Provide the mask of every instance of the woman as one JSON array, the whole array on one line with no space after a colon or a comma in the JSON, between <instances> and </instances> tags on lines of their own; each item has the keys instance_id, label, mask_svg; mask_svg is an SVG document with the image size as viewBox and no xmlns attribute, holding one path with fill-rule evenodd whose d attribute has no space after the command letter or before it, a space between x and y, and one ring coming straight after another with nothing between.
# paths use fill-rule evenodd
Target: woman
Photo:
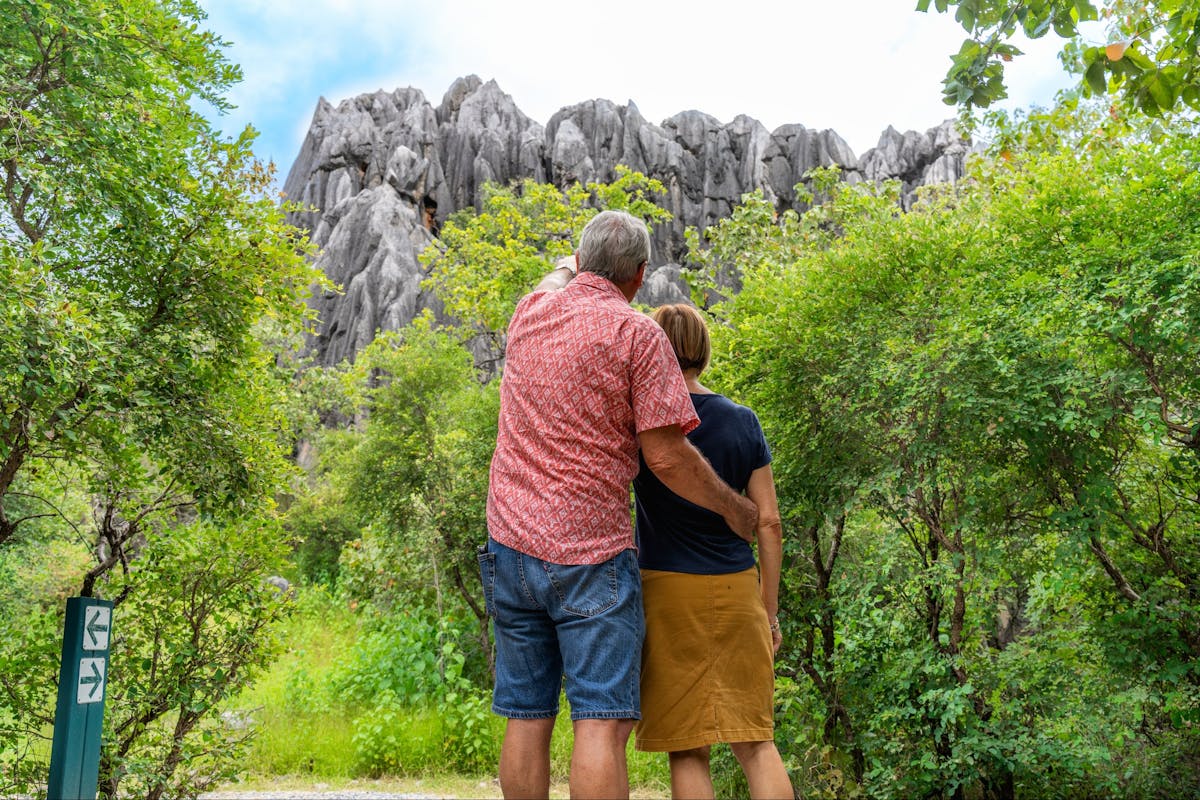
<instances>
[{"instance_id":1,"label":"woman","mask_svg":"<svg viewBox=\"0 0 1200 800\"><path fill-rule=\"evenodd\" d=\"M637 749L668 752L674 798L713 798L709 760L711 744L727 741L746 775L752 798L793 798L793 790L773 737L773 656L782 642L777 612L782 533L768 446L754 412L704 388L697 380L709 363L711 348L706 325L698 310L683 304L660 307L653 315L673 345L701 423L688 437L724 480L758 504L758 570L750 545L731 531L722 518L671 493L644 464L635 482L640 565L642 569L646 631L641 675L642 717L636 728Z\"/></svg>"}]
</instances>

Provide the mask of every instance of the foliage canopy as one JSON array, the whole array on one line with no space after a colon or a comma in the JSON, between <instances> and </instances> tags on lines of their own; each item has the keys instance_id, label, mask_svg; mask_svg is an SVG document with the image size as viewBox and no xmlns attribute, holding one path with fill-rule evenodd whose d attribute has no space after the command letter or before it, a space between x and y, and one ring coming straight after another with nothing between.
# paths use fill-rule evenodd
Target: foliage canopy
<instances>
[{"instance_id":1,"label":"foliage canopy","mask_svg":"<svg viewBox=\"0 0 1200 800\"><path fill-rule=\"evenodd\" d=\"M151 797L180 796L208 779L203 771L177 773L178 764L209 749L225 753L228 736L204 727L220 702L268 658L269 639L257 633L281 612L261 582L281 566L282 539L271 518L274 498L291 474L285 387L274 354L305 325L307 287L318 279L305 258L311 248L268 193L272 174L251 155L252 130L231 141L220 138L191 105L205 100L218 108L239 71L224 59L221 40L201 28L205 14L192 0L5 0L0 20L0 280L6 288L0 301L0 559L7 562L51 543L71 555L54 591L112 598L121 635L110 676L102 791L111 797L124 779ZM57 614L5 596L5 605L40 621L28 626L20 616L6 618L0 710L0 748L4 759L45 734L42 695L54 683L57 651L30 635L53 629ZM26 788L38 775L3 771ZM175 722L174 734L163 735L160 718ZM184 576L183 563L207 568Z\"/></svg>"},{"instance_id":2,"label":"foliage canopy","mask_svg":"<svg viewBox=\"0 0 1200 800\"><path fill-rule=\"evenodd\" d=\"M1087 0L918 0L917 10L947 13L953 8L956 19L970 35L953 59L944 84L945 103L966 108L984 108L1005 97L1004 64L1022 53L1009 41L1018 30L1033 40L1052 32L1072 42L1063 58L1071 71L1080 73L1083 92L1103 96L1119 92L1125 104L1150 116L1158 116L1182 107L1200 111L1200 5L1192 0L1110 0L1098 6ZM1081 39L1079 24L1104 18L1108 39L1104 44L1087 43Z\"/></svg>"},{"instance_id":3,"label":"foliage canopy","mask_svg":"<svg viewBox=\"0 0 1200 800\"><path fill-rule=\"evenodd\" d=\"M795 570L785 570L788 644L780 662L783 673L810 686L814 729L797 737L833 753L823 780L842 769L872 796L950 796L969 789L990 797L1185 794L1195 791L1200 770L1166 770L1166 763L1198 764L1194 721L1200 718L1198 567L1200 387L1195 366L1199 357L1200 152L1183 132L1158 140L1096 136L1086 148L1029 151L978 164L962 185L929 192L910 213L896 215L894 189L840 186L815 220L773 219L761 198L747 197L745 211L708 232L706 239L738 256L745 288L716 310L713 383L757 409L772 444ZM818 220L841 235L813 241Z\"/></svg>"}]
</instances>

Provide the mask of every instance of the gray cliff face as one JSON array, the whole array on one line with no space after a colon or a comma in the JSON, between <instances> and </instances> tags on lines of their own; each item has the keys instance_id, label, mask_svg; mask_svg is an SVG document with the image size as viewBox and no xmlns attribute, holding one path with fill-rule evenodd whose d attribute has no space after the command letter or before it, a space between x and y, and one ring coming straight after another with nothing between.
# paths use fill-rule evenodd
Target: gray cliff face
<instances>
[{"instance_id":1,"label":"gray cliff face","mask_svg":"<svg viewBox=\"0 0 1200 800\"><path fill-rule=\"evenodd\" d=\"M900 179L904 206L912 204L917 186L960 179L969 144L955 133L951 120L924 133L884 130L878 146L858 158L833 130L815 131L794 123L770 132L757 121L743 115L726 124L698 111L683 111L656 125L643 118L633 101L622 107L607 100L592 100L562 108L543 126L525 116L496 84L471 76L455 81L436 108L418 90L410 88L362 95L334 106L321 98L301 150L284 183L286 196L314 209L291 215L290 222L307 229L321 251L317 263L344 291L316 296L311 301L321 320L312 345L321 364L350 359L381 330L399 329L425 308L440 312L436 299L419 289L423 276L417 256L433 239L432 231L454 211L480 204L483 184L528 179L562 185L615 179L615 166L623 164L663 183L667 193L658 201L674 218L654 230L651 269L637 299L649 305L687 301L688 292L678 275L686 227L703 229L728 216L744 194L758 189L780 209L804 210L793 189L808 169L838 164L846 181Z\"/></svg>"}]
</instances>

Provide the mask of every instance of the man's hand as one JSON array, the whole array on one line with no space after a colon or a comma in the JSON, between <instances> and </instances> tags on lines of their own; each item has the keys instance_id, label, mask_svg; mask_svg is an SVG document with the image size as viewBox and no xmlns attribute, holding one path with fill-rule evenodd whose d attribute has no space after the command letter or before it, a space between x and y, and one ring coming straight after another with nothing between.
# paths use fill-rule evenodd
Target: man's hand
<instances>
[{"instance_id":1,"label":"man's hand","mask_svg":"<svg viewBox=\"0 0 1200 800\"><path fill-rule=\"evenodd\" d=\"M758 519L758 508L753 502L744 496L735 493L736 505L731 514L722 515L729 527L742 538L751 543L755 542Z\"/></svg>"},{"instance_id":2,"label":"man's hand","mask_svg":"<svg viewBox=\"0 0 1200 800\"><path fill-rule=\"evenodd\" d=\"M577 272L577 257L573 254L559 258L556 262L555 268L542 279L533 291L556 291L564 288L575 276Z\"/></svg>"},{"instance_id":3,"label":"man's hand","mask_svg":"<svg viewBox=\"0 0 1200 800\"><path fill-rule=\"evenodd\" d=\"M717 475L702 454L684 436L679 426L671 425L644 431L639 436L643 456L647 464L663 484L680 497L719 514L737 535L749 542L754 542L758 516L758 508L752 501L736 492Z\"/></svg>"}]
</instances>

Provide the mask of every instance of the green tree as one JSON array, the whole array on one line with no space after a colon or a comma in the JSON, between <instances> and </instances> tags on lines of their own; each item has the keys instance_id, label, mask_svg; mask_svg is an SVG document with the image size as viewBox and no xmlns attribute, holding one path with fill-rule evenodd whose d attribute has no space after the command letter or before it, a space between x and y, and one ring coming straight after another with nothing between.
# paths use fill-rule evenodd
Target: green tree
<instances>
[{"instance_id":1,"label":"green tree","mask_svg":"<svg viewBox=\"0 0 1200 800\"><path fill-rule=\"evenodd\" d=\"M887 188L838 187L814 220L775 219L748 196L747 211L706 236L716 249L740 252L744 290L716 309L714 383L758 410L772 445L793 570L785 570L783 675L811 688L818 740L799 736L791 755L799 762L813 743L834 752L824 762L831 771L844 757L871 796L1031 796L1188 794L1195 791L1197 772L1167 766L1196 763L1195 563L1195 523L1196 341L1196 150L1185 132L1159 139L1099 132L1084 146L982 161L960 186L928 195L909 213L897 216Z\"/></svg>"},{"instance_id":2,"label":"green tree","mask_svg":"<svg viewBox=\"0 0 1200 800\"><path fill-rule=\"evenodd\" d=\"M280 466L261 454L275 453L277 423L255 395L265 351L257 331L263 320L294 327L305 313L301 293L315 277L302 258L306 246L265 192L271 176L250 154L250 132L232 142L221 141L188 103L195 97L220 102L220 93L238 74L222 58L218 40L198 28L202 13L193 3L95 2L66 4L9 2L0 31L5 58L0 79L0 163L4 171L4 203L0 207L0 274L6 287L0 321L0 545L15 536L23 520L10 514L10 492L32 459L45 463L100 462L126 482L147 471L144 460L212 507L234 506L270 491Z\"/></svg>"},{"instance_id":3,"label":"green tree","mask_svg":"<svg viewBox=\"0 0 1200 800\"><path fill-rule=\"evenodd\" d=\"M252 130L227 142L192 107L199 100L224 108L223 94L240 73L223 57L221 40L200 28L205 15L194 2L146 0L5 0L0 19L0 279L6 287L0 302L0 558L30 539L74 541L93 554L89 569L75 575L76 593L110 596L130 642L149 629L137 614L124 615L121 606L160 592L175 600L180 587L155 567L157 550L175 536L190 539L211 528L227 532L223 548L254 550L253 541L273 513L273 499L291 473L284 390L272 351L306 320L305 291L318 278L305 259L310 247L268 193L273 176L251 153ZM126 737L112 726L136 713L135 738L119 752L105 749L104 793L114 794L122 775L159 776L142 784L148 795L163 790L199 728L191 709L212 714L213 702L178 693L190 668L205 663L236 685L259 660L263 637L251 638L248 650L221 651L222 636L212 636L158 666L157 681L143 682L132 662L114 658L107 747ZM0 694L0 737L5 755L42 734L46 708L33 696L13 690ZM31 676L50 687L56 667L56 655L37 648L15 653L6 639L3 681L11 687ZM271 617L249 591L231 593L248 626ZM164 717L175 725L173 744L158 752L150 745ZM245 580L260 580L278 564L266 558L247 560ZM194 595L215 602L223 584L216 580ZM133 649L129 658L153 658L153 651Z\"/></svg>"},{"instance_id":4,"label":"green tree","mask_svg":"<svg viewBox=\"0 0 1200 800\"><path fill-rule=\"evenodd\" d=\"M337 478L346 501L362 522L362 536L344 557L345 587L355 599L367 601L386 615L417 600L443 620L454 607L467 609L479 632L472 651L489 656L486 615L477 576L475 548L486 536L485 508L489 463L495 439L499 386L479 382L471 355L455 332L436 329L427 315L399 332L381 335L356 360L354 371L364 389L365 429L345 458L345 471Z\"/></svg>"},{"instance_id":5,"label":"green tree","mask_svg":"<svg viewBox=\"0 0 1200 800\"><path fill-rule=\"evenodd\" d=\"M1084 160L1065 153L1029 171L1037 176L1019 214L1009 198L997 199L1015 234L1007 254L1023 271L1008 297L1022 296L1023 302L1001 305L1024 328L1042 331L1055 352L1074 356L1051 389L1058 410L1053 426L1027 438L1029 456L1022 467L1047 488L1055 519L1069 532L1069 543L1092 558L1106 584L1103 633L1115 661L1140 676L1158 701L1151 723L1165 740L1193 754L1198 747L1185 722L1200 716L1200 640L1196 635L1200 605L1200 550L1196 542L1200 465L1200 390L1195 369L1200 311L1196 266L1200 261L1200 233L1195 212L1200 192L1195 173L1197 154L1193 136L1180 135L1131 147L1098 147ZM1071 181L1054 173L1069 166L1074 173ZM1176 791L1194 791L1198 777Z\"/></svg>"},{"instance_id":6,"label":"green tree","mask_svg":"<svg viewBox=\"0 0 1200 800\"><path fill-rule=\"evenodd\" d=\"M340 584L340 558L346 543L358 538L363 522L346 501L346 483L338 478L349 470L348 458L361 437L357 416L365 401L362 376L349 361L332 367L319 367L311 356L293 357L279 360L293 371L288 418L294 421L296 440L294 459L304 471L304 481L296 481L286 499L286 507L281 520L291 538L293 563L300 577L312 584L321 584L332 591ZM294 352L302 347L298 342Z\"/></svg>"},{"instance_id":7,"label":"green tree","mask_svg":"<svg viewBox=\"0 0 1200 800\"><path fill-rule=\"evenodd\" d=\"M984 108L1005 97L1004 64L1022 53L1009 41L1019 28L1027 37L1037 39L1052 31L1071 42L1064 61L1082 76L1082 91L1102 96L1120 92L1126 104L1154 117L1182 107L1200 110L1200 5L1192 0L1110 0L1098 7L1087 0L918 0L917 10L947 13L953 7L956 18L970 35L953 59L944 84L945 103L965 108ZM1108 42L1094 45L1080 39L1079 24L1101 18L1106 21Z\"/></svg>"}]
</instances>

